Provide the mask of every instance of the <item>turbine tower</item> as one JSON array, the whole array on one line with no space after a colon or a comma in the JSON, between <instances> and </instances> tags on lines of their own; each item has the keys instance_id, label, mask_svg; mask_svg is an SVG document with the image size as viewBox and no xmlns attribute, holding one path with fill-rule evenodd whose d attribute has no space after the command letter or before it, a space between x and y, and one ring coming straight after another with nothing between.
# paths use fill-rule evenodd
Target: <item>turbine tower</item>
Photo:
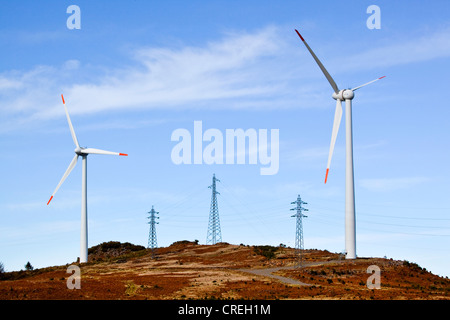
<instances>
[{"instance_id":1,"label":"turbine tower","mask_svg":"<svg viewBox=\"0 0 450 320\"><path fill-rule=\"evenodd\" d=\"M340 90L333 79L299 32L295 30L298 35L312 56L327 79L334 91L332 96L336 101L336 106L330 146L327 166L325 178L325 183L327 182L332 156L343 112L342 107L342 101L345 101L346 123L346 166L345 219L345 233L346 259L356 259L356 226L354 180L353 157L353 145L352 122L352 101L354 97L354 91L374 82L384 78L384 76L364 84L351 89L346 89Z\"/></svg>"},{"instance_id":2,"label":"turbine tower","mask_svg":"<svg viewBox=\"0 0 450 320\"><path fill-rule=\"evenodd\" d=\"M127 154L114 152L91 148L80 147L72 125L63 95L61 93L61 96L67 119L73 141L76 147L75 150L75 155L47 203L49 205L55 194L73 169L77 162L79 156L82 156L82 188L81 219L80 264L88 261L88 233L87 210L87 156L90 154L97 154L112 155L127 156Z\"/></svg>"},{"instance_id":3,"label":"turbine tower","mask_svg":"<svg viewBox=\"0 0 450 320\"><path fill-rule=\"evenodd\" d=\"M216 190L216 181L221 181L215 177L215 174L213 174L212 185L207 188L212 188L212 191L210 211L207 236L206 243L215 245L218 242L222 242L219 214L218 207L217 198L217 194L221 194Z\"/></svg>"},{"instance_id":4,"label":"turbine tower","mask_svg":"<svg viewBox=\"0 0 450 320\"><path fill-rule=\"evenodd\" d=\"M149 237L148 242L148 246L152 251L152 258L154 258L155 252L155 250L157 247L156 224L160 224L155 220L160 218L155 215L160 214L154 210L154 206L152 206L151 212L147 212L151 215L147 218L151 220L148 222L150 225Z\"/></svg>"},{"instance_id":5,"label":"turbine tower","mask_svg":"<svg viewBox=\"0 0 450 320\"><path fill-rule=\"evenodd\" d=\"M302 219L304 217L308 217L301 212L304 211L310 211L307 209L302 207L303 204L307 204L306 202L302 201L300 195L298 195L297 200L293 202L290 203L292 204L296 204L295 208L289 209L292 211L296 211L296 214L295 214L290 217L296 217L296 240L295 244L296 254L298 258L297 265L301 267L302 265L302 255L304 248L303 232Z\"/></svg>"}]
</instances>

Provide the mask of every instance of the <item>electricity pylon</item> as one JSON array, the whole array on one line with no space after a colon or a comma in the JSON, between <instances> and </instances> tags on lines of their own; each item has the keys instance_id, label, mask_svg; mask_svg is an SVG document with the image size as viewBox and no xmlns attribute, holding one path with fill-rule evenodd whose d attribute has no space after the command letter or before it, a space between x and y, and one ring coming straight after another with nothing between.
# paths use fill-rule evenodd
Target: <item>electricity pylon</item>
<instances>
[{"instance_id":1,"label":"electricity pylon","mask_svg":"<svg viewBox=\"0 0 450 320\"><path fill-rule=\"evenodd\" d=\"M160 213L155 211L153 205L152 208L150 212L147 212L151 215L147 218L149 219L150 229L149 233L148 246L152 251L152 258L154 258L155 254L155 250L157 247L156 225L160 223L155 220L160 218L155 215L159 214Z\"/></svg>"},{"instance_id":2,"label":"electricity pylon","mask_svg":"<svg viewBox=\"0 0 450 320\"><path fill-rule=\"evenodd\" d=\"M213 174L212 185L208 187L212 189L211 203L207 235L206 244L215 244L218 242L222 242L219 214L217 199L217 194L221 194L216 190L216 181L221 181L215 177L215 174Z\"/></svg>"},{"instance_id":3,"label":"electricity pylon","mask_svg":"<svg viewBox=\"0 0 450 320\"><path fill-rule=\"evenodd\" d=\"M290 217L296 217L296 234L295 247L295 251L297 258L296 266L298 267L302 267L303 263L303 259L302 254L303 254L304 246L303 234L302 217L308 217L301 212L304 211L308 211L308 209L302 207L302 204L307 204L306 202L302 201L300 195L298 195L297 200L293 202L290 203L292 204L296 204L296 207L289 210L296 211L296 214L295 214Z\"/></svg>"}]
</instances>

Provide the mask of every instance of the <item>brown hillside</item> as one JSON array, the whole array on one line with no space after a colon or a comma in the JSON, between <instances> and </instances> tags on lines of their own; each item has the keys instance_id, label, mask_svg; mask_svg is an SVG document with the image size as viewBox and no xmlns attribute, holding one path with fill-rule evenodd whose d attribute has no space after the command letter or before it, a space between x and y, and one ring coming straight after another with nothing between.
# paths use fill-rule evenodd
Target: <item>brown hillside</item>
<instances>
[{"instance_id":1,"label":"brown hillside","mask_svg":"<svg viewBox=\"0 0 450 320\"><path fill-rule=\"evenodd\" d=\"M68 265L29 271L12 272L0 274L0 299L185 299L386 299L425 299L430 300L441 299L450 300L450 280L432 274L414 263L378 258L360 258L351 261L340 259L339 254L318 250L304 250L303 268L294 268L296 259L294 249L283 247L233 245L226 243L219 243L215 245L199 245L194 242L180 241L166 247L157 249L156 256L153 260L151 251L142 247L111 242L94 247L89 250L89 262L81 265L81 289L68 289L66 283L70 274L66 272ZM366 283L369 276L366 269L371 265L377 265L381 271L381 289L368 289Z\"/></svg>"}]
</instances>

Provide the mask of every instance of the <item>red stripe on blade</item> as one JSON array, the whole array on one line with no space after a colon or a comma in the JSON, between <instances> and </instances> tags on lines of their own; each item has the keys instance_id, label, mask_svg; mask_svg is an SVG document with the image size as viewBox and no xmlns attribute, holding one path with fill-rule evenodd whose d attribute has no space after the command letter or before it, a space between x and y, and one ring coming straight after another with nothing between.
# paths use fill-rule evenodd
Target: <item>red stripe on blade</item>
<instances>
[{"instance_id":1,"label":"red stripe on blade","mask_svg":"<svg viewBox=\"0 0 450 320\"><path fill-rule=\"evenodd\" d=\"M65 103L65 101L62 93L61 95L63 103L64 105Z\"/></svg>"},{"instance_id":2,"label":"red stripe on blade","mask_svg":"<svg viewBox=\"0 0 450 320\"><path fill-rule=\"evenodd\" d=\"M47 204L48 206L51 201L53 197L52 195Z\"/></svg>"},{"instance_id":3,"label":"red stripe on blade","mask_svg":"<svg viewBox=\"0 0 450 320\"><path fill-rule=\"evenodd\" d=\"M328 167L326 171L325 184L326 184L329 171L329 169Z\"/></svg>"},{"instance_id":4,"label":"red stripe on blade","mask_svg":"<svg viewBox=\"0 0 450 320\"><path fill-rule=\"evenodd\" d=\"M383 77L378 78L381 79L382 79L386 77L387 76L383 76Z\"/></svg>"},{"instance_id":5,"label":"red stripe on blade","mask_svg":"<svg viewBox=\"0 0 450 320\"><path fill-rule=\"evenodd\" d=\"M120 153L119 152L119 156L128 156L128 154Z\"/></svg>"},{"instance_id":6,"label":"red stripe on blade","mask_svg":"<svg viewBox=\"0 0 450 320\"><path fill-rule=\"evenodd\" d=\"M296 32L302 41L305 41L299 32L295 29Z\"/></svg>"}]
</instances>

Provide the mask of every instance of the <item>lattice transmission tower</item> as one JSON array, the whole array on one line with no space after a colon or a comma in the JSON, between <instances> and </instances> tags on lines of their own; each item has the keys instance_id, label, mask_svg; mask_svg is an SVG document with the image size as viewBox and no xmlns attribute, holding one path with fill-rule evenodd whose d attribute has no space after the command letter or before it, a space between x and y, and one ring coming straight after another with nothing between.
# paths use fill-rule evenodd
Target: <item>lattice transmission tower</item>
<instances>
[{"instance_id":1,"label":"lattice transmission tower","mask_svg":"<svg viewBox=\"0 0 450 320\"><path fill-rule=\"evenodd\" d=\"M217 194L221 194L216 190L216 182L220 180L215 177L215 174L213 174L212 185L208 187L212 189L211 203L210 207L210 211L207 236L206 244L215 244L222 241L221 230L220 225L219 212L217 198Z\"/></svg>"},{"instance_id":2,"label":"lattice transmission tower","mask_svg":"<svg viewBox=\"0 0 450 320\"><path fill-rule=\"evenodd\" d=\"M297 258L296 267L302 267L303 263L303 255L304 245L303 232L302 217L308 217L301 212L309 210L301 206L308 203L302 201L300 195L298 195L297 200L290 204L296 204L296 207L289 210L296 211L296 213L290 217L296 217L296 234L295 247L295 251Z\"/></svg>"},{"instance_id":3,"label":"lattice transmission tower","mask_svg":"<svg viewBox=\"0 0 450 320\"><path fill-rule=\"evenodd\" d=\"M155 250L157 247L156 225L160 223L155 220L160 218L156 215L160 214L154 210L154 206L152 206L151 212L147 212L151 215L147 218L149 219L150 229L149 233L148 246L152 251L152 258L156 257L155 256Z\"/></svg>"}]
</instances>

